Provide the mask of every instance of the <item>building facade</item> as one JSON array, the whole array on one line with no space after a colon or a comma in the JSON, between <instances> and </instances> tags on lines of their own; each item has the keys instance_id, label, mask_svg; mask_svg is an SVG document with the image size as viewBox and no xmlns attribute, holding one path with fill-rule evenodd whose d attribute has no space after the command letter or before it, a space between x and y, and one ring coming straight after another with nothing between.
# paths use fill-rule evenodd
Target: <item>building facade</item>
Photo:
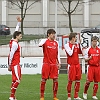
<instances>
[{"instance_id":1,"label":"building facade","mask_svg":"<svg viewBox=\"0 0 100 100\"><path fill-rule=\"evenodd\" d=\"M45 34L47 29L50 28L55 28L55 14L57 10L57 33L60 34L64 34L69 33L69 21L67 12L64 9L60 1L61 0L41 0L36 3L33 4L27 11L26 16L24 22L24 28L25 34ZM98 0L81 0L77 8L72 14L72 26L74 30L74 31L79 32L84 28L95 27L95 26L100 24L100 6L100 1ZM7 0L0 0L0 20L1 24L3 24L8 25L11 29L12 34L14 30L14 28L16 25L16 16L20 15L21 11L18 7L7 2ZM73 0L71 6L71 10L73 10L77 2L77 0ZM68 8L68 2L67 4L66 0L62 0L65 7ZM29 5L32 4L34 0L29 2ZM57 7L56 9L56 5L55 1L57 1Z\"/></svg>"}]
</instances>

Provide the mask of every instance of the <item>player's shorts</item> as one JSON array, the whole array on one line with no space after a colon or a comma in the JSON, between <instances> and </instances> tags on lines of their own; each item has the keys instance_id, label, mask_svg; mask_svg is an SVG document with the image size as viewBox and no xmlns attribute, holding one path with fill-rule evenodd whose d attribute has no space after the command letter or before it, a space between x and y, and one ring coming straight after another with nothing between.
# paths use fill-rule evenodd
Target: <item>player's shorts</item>
<instances>
[{"instance_id":1,"label":"player's shorts","mask_svg":"<svg viewBox=\"0 0 100 100\"><path fill-rule=\"evenodd\" d=\"M81 78L81 74L82 72L80 64L74 65L69 65L69 63L67 68L68 70L68 80L70 81L74 81L82 79Z\"/></svg>"},{"instance_id":2,"label":"player's shorts","mask_svg":"<svg viewBox=\"0 0 100 100\"><path fill-rule=\"evenodd\" d=\"M16 66L11 66L12 72L12 81L20 80L21 78L21 69L20 65L14 65Z\"/></svg>"},{"instance_id":3,"label":"player's shorts","mask_svg":"<svg viewBox=\"0 0 100 100\"><path fill-rule=\"evenodd\" d=\"M87 76L87 80L91 82L94 82L92 81L96 82L100 82L100 67L98 67L88 66Z\"/></svg>"},{"instance_id":4,"label":"player's shorts","mask_svg":"<svg viewBox=\"0 0 100 100\"><path fill-rule=\"evenodd\" d=\"M42 79L50 79L48 78L53 79L57 79L58 77L58 66L55 64L46 64L44 63L42 67Z\"/></svg>"}]
</instances>

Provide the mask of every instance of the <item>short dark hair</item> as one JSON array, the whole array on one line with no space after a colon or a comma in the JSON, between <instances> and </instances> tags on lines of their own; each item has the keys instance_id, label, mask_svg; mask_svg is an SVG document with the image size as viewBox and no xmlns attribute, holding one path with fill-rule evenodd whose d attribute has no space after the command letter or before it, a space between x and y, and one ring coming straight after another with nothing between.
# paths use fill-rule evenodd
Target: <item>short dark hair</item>
<instances>
[{"instance_id":1,"label":"short dark hair","mask_svg":"<svg viewBox=\"0 0 100 100\"><path fill-rule=\"evenodd\" d=\"M75 38L77 34L78 33L70 33L69 38L69 40L72 40L72 38Z\"/></svg>"},{"instance_id":2,"label":"short dark hair","mask_svg":"<svg viewBox=\"0 0 100 100\"><path fill-rule=\"evenodd\" d=\"M16 36L18 36L22 33L18 31L15 31L13 34L13 38L16 39Z\"/></svg>"},{"instance_id":3,"label":"short dark hair","mask_svg":"<svg viewBox=\"0 0 100 100\"><path fill-rule=\"evenodd\" d=\"M91 41L96 40L98 41L98 37L97 36L93 36L91 39Z\"/></svg>"},{"instance_id":4,"label":"short dark hair","mask_svg":"<svg viewBox=\"0 0 100 100\"><path fill-rule=\"evenodd\" d=\"M53 29L48 29L47 32L47 38L48 36L49 35L53 33L55 33L57 32Z\"/></svg>"}]
</instances>

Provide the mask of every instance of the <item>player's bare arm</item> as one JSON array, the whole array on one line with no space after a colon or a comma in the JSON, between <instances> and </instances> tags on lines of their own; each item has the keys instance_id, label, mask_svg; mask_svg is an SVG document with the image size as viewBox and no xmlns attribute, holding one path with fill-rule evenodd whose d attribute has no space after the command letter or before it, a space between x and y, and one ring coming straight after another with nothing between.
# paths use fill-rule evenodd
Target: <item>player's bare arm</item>
<instances>
[{"instance_id":1,"label":"player's bare arm","mask_svg":"<svg viewBox=\"0 0 100 100\"><path fill-rule=\"evenodd\" d=\"M89 57L84 60L86 61L90 61L88 60L92 59L92 56Z\"/></svg>"},{"instance_id":2,"label":"player's bare arm","mask_svg":"<svg viewBox=\"0 0 100 100\"><path fill-rule=\"evenodd\" d=\"M22 19L18 16L16 17L18 18L16 18L18 22L16 27L15 30L15 31L19 31L20 24Z\"/></svg>"},{"instance_id":3,"label":"player's bare arm","mask_svg":"<svg viewBox=\"0 0 100 100\"><path fill-rule=\"evenodd\" d=\"M11 71L11 66L8 66L8 71Z\"/></svg>"},{"instance_id":4,"label":"player's bare arm","mask_svg":"<svg viewBox=\"0 0 100 100\"><path fill-rule=\"evenodd\" d=\"M16 18L18 22L22 22L20 21L22 20L18 15L17 18Z\"/></svg>"}]
</instances>

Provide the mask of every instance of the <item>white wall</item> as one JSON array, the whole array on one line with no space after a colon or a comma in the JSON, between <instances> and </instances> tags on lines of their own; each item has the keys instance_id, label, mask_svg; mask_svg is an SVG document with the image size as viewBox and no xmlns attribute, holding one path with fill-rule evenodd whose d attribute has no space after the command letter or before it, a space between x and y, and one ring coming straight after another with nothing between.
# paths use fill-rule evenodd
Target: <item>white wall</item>
<instances>
[{"instance_id":1,"label":"white wall","mask_svg":"<svg viewBox=\"0 0 100 100\"><path fill-rule=\"evenodd\" d=\"M32 57L27 57L23 58L20 58L21 62L20 62L22 73L23 74L41 74L42 63L42 59L44 58L40 57L37 57L39 58L35 57L34 58ZM9 58L5 57L1 57L0 60L0 74L5 75L6 74L10 74L12 73L8 71L8 66L7 61L8 63L7 59Z\"/></svg>"}]
</instances>

